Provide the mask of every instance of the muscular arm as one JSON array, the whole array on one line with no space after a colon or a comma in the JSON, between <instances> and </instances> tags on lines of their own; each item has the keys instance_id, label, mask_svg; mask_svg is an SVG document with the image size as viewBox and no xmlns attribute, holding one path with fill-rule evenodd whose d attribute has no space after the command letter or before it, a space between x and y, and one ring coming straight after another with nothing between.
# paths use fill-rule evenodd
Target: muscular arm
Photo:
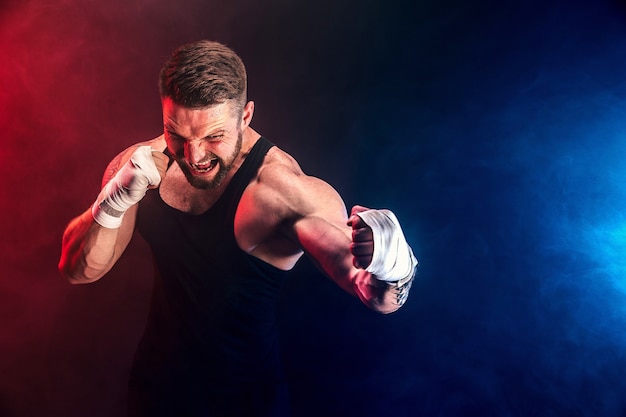
<instances>
[{"instance_id":1,"label":"muscular arm","mask_svg":"<svg viewBox=\"0 0 626 417\"><path fill-rule=\"evenodd\" d=\"M130 241L133 232L136 206L126 211L121 228L113 229L104 228L95 222L89 209L70 222L63 235L61 257L59 264L59 272L72 283L90 283L99 279L107 273L119 258Z\"/></svg>"},{"instance_id":2,"label":"muscular arm","mask_svg":"<svg viewBox=\"0 0 626 417\"><path fill-rule=\"evenodd\" d=\"M129 209L125 215L121 227L113 229L103 227L94 221L90 208L72 220L67 227L63 235L60 261L58 267L61 274L72 283L90 283L99 279L107 273L119 258L130 241L133 232L136 207ZM128 150L115 158L109 165L103 177L102 185L104 186L117 172L128 157Z\"/></svg>"},{"instance_id":3,"label":"muscular arm","mask_svg":"<svg viewBox=\"0 0 626 417\"><path fill-rule=\"evenodd\" d=\"M103 178L103 188L95 205L70 222L63 235L61 259L58 266L61 274L73 283L88 283L98 280L112 268L126 248L133 235L137 210L137 202L144 196L147 189L157 187L165 173L168 157L162 153L154 151L151 147L159 138L152 141L130 147L111 162Z\"/></svg>"},{"instance_id":4,"label":"muscular arm","mask_svg":"<svg viewBox=\"0 0 626 417\"><path fill-rule=\"evenodd\" d=\"M260 183L266 183L267 187L263 187L263 199L270 202L271 208L262 211L271 212L278 206L287 208L281 217L285 218L283 230L286 235L307 253L318 266L323 271L343 289L356 296L368 307L382 313L390 313L397 310L404 302L410 281L405 285L399 285L382 282L364 269L372 258L365 248L364 256L354 257L353 228L349 225L359 219L349 220L344 203L336 191L328 184L316 178L307 176L301 172L295 161L291 161L292 165L284 164L269 168L260 175Z\"/></svg>"},{"instance_id":5,"label":"muscular arm","mask_svg":"<svg viewBox=\"0 0 626 417\"><path fill-rule=\"evenodd\" d=\"M347 224L348 220L345 209L339 197L329 198L335 193L329 190L326 198L322 200L325 206L321 211L326 213L310 214L302 217L295 224L295 230L298 240L306 253L310 255L320 268L341 287L348 292L358 297L365 305L374 310L383 313L391 313L400 308L405 299L404 294L408 289L377 280L373 275L363 269L354 267L353 255L350 249L352 242L351 236L352 230Z\"/></svg>"}]
</instances>

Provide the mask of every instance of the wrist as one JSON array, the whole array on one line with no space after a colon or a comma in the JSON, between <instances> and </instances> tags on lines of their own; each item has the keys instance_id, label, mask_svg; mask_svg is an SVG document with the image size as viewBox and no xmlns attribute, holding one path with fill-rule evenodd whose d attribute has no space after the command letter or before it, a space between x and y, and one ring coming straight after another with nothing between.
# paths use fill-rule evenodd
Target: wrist
<instances>
[{"instance_id":1,"label":"wrist","mask_svg":"<svg viewBox=\"0 0 626 417\"><path fill-rule=\"evenodd\" d=\"M418 261L411 248L407 243L399 223L395 215L390 210L368 210L357 214L372 230L374 245L374 250L372 256L372 260L369 265L365 270L373 275L376 279L387 282L394 283L408 279L415 274L415 269L418 265Z\"/></svg>"},{"instance_id":2,"label":"wrist","mask_svg":"<svg viewBox=\"0 0 626 417\"><path fill-rule=\"evenodd\" d=\"M98 199L92 206L91 212L93 217L94 221L103 227L111 229L119 228L122 223L124 211L115 210L109 205L106 199L102 200Z\"/></svg>"},{"instance_id":3,"label":"wrist","mask_svg":"<svg viewBox=\"0 0 626 417\"><path fill-rule=\"evenodd\" d=\"M378 285L384 287L384 291L390 293L392 298L390 301L394 304L399 307L404 305L407 299L412 285L417 274L417 266L412 273L401 279L397 281L385 281L377 279L373 274L373 278L378 282Z\"/></svg>"}]
</instances>

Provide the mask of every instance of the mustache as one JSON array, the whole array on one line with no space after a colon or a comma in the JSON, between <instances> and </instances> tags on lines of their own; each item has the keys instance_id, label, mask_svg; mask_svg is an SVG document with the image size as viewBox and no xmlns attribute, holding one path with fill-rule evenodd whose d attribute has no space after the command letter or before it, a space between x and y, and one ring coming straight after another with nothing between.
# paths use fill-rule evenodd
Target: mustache
<instances>
[{"instance_id":1,"label":"mustache","mask_svg":"<svg viewBox=\"0 0 626 417\"><path fill-rule=\"evenodd\" d=\"M168 168L175 160L179 165L181 164L189 166L196 166L208 163L215 160L220 164L224 163L223 159L213 153L209 153L202 158L201 160L196 163L192 163L187 160L182 152L173 154L167 147L164 153L169 157L170 161L168 164Z\"/></svg>"}]
</instances>

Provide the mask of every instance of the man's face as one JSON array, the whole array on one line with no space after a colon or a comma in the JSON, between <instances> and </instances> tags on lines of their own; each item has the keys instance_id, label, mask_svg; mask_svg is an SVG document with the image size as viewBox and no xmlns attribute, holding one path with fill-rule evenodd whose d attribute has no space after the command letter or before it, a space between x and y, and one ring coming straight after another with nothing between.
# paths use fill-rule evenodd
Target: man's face
<instances>
[{"instance_id":1,"label":"man's face","mask_svg":"<svg viewBox=\"0 0 626 417\"><path fill-rule=\"evenodd\" d=\"M176 104L170 98L164 98L162 102L165 139L169 150L174 157L190 184L196 188L203 189L217 188L226 176L240 152L243 138L241 124L241 118L233 103L227 102L206 108L200 109L189 109Z\"/></svg>"}]
</instances>

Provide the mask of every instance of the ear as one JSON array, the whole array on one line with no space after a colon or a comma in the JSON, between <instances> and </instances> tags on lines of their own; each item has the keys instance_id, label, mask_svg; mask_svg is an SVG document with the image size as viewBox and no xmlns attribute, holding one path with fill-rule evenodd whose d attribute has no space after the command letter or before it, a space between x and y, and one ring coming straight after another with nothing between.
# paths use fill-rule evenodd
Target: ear
<instances>
[{"instance_id":1,"label":"ear","mask_svg":"<svg viewBox=\"0 0 626 417\"><path fill-rule=\"evenodd\" d=\"M247 127L249 126L253 117L254 111L254 102L252 101L248 101L245 106L242 113L241 128L242 131Z\"/></svg>"}]
</instances>

